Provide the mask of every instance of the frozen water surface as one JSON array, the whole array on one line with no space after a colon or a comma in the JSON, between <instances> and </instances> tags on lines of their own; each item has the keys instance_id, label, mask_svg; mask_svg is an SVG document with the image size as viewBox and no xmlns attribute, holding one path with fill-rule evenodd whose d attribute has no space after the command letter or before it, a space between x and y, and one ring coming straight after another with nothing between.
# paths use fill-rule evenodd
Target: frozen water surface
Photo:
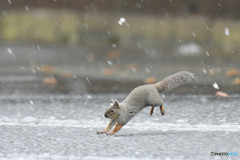
<instances>
[{"instance_id":1,"label":"frozen water surface","mask_svg":"<svg viewBox=\"0 0 240 160\"><path fill-rule=\"evenodd\" d=\"M96 132L103 129L107 125L108 121L103 115L111 100L116 98L120 101L124 99L126 95L100 94L98 95L5 95L0 96L0 159L9 159L15 160L22 159L27 160L42 159L71 160L69 159L103 160L125 160L148 159L153 160L157 159L174 160L188 160L193 159L197 160L216 159L229 159L229 157L223 157L211 156L211 152L240 152L240 147L239 143L240 135L240 122L239 115L240 111L239 102L240 95L233 95L228 98L223 98L207 95L166 95L165 102L165 106L166 114L162 117L157 107L152 117L149 114L150 108L146 108L135 117L114 136L97 135ZM230 158L239 158L239 155Z\"/></svg>"}]
</instances>

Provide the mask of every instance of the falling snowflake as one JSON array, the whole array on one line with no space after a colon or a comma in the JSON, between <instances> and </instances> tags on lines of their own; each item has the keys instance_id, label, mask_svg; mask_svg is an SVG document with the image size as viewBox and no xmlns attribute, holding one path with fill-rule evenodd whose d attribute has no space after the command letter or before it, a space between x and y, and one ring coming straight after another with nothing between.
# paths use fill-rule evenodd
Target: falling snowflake
<instances>
[{"instance_id":1,"label":"falling snowflake","mask_svg":"<svg viewBox=\"0 0 240 160\"><path fill-rule=\"evenodd\" d=\"M110 61L108 61L106 62L110 65L112 65L114 64Z\"/></svg>"},{"instance_id":2,"label":"falling snowflake","mask_svg":"<svg viewBox=\"0 0 240 160\"><path fill-rule=\"evenodd\" d=\"M203 71L203 73L207 74L207 70L205 69L201 70Z\"/></svg>"},{"instance_id":3,"label":"falling snowflake","mask_svg":"<svg viewBox=\"0 0 240 160\"><path fill-rule=\"evenodd\" d=\"M27 12L28 11L31 9L27 6L24 6L24 8Z\"/></svg>"},{"instance_id":4,"label":"falling snowflake","mask_svg":"<svg viewBox=\"0 0 240 160\"><path fill-rule=\"evenodd\" d=\"M38 50L40 50L41 49L39 45L37 45Z\"/></svg>"},{"instance_id":5,"label":"falling snowflake","mask_svg":"<svg viewBox=\"0 0 240 160\"><path fill-rule=\"evenodd\" d=\"M213 87L218 90L219 90L219 87L217 83L213 83Z\"/></svg>"},{"instance_id":6,"label":"falling snowflake","mask_svg":"<svg viewBox=\"0 0 240 160\"><path fill-rule=\"evenodd\" d=\"M89 99L92 99L92 96L91 95L87 95L88 100Z\"/></svg>"},{"instance_id":7,"label":"falling snowflake","mask_svg":"<svg viewBox=\"0 0 240 160\"><path fill-rule=\"evenodd\" d=\"M197 37L195 33L193 31L192 33L193 37L197 38L195 37Z\"/></svg>"},{"instance_id":8,"label":"falling snowflake","mask_svg":"<svg viewBox=\"0 0 240 160\"><path fill-rule=\"evenodd\" d=\"M230 35L230 32L228 28L225 28L225 35L228 36Z\"/></svg>"},{"instance_id":9,"label":"falling snowflake","mask_svg":"<svg viewBox=\"0 0 240 160\"><path fill-rule=\"evenodd\" d=\"M35 103L31 100L29 100L29 103L32 105Z\"/></svg>"},{"instance_id":10,"label":"falling snowflake","mask_svg":"<svg viewBox=\"0 0 240 160\"><path fill-rule=\"evenodd\" d=\"M126 22L126 19L123 17L121 17L118 22L118 24L123 25L124 22Z\"/></svg>"},{"instance_id":11,"label":"falling snowflake","mask_svg":"<svg viewBox=\"0 0 240 160\"><path fill-rule=\"evenodd\" d=\"M117 45L113 43L112 46L112 48L116 48L117 46Z\"/></svg>"},{"instance_id":12,"label":"falling snowflake","mask_svg":"<svg viewBox=\"0 0 240 160\"><path fill-rule=\"evenodd\" d=\"M14 56L13 52L11 48L7 48L7 52L13 57L15 57L15 54Z\"/></svg>"},{"instance_id":13,"label":"falling snowflake","mask_svg":"<svg viewBox=\"0 0 240 160\"><path fill-rule=\"evenodd\" d=\"M207 52L206 50L206 55L209 56L208 50Z\"/></svg>"}]
</instances>

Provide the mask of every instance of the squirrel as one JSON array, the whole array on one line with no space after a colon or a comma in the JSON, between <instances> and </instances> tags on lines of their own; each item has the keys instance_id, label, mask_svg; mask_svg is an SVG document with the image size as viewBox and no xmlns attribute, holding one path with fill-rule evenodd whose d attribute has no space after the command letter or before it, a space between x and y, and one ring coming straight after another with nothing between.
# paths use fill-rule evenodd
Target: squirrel
<instances>
[{"instance_id":1,"label":"squirrel","mask_svg":"<svg viewBox=\"0 0 240 160\"><path fill-rule=\"evenodd\" d=\"M144 108L150 106L152 107L150 111L150 115L152 115L154 110L154 107L160 106L160 111L163 116L165 112L163 105L163 101L160 96L159 93L167 91L170 91L175 88L181 85L189 82L193 80L195 80L194 74L186 71L180 71L163 79L163 80L157 83L153 84L148 84L139 86L132 90L125 100L124 100L120 103L116 100L112 103L109 109L107 109L104 115L106 118L111 119L111 120L107 126L104 130L104 131L97 132L97 134L103 134L112 135L119 131L123 126ZM115 128L109 133L107 132L112 129L115 124Z\"/></svg>"}]
</instances>

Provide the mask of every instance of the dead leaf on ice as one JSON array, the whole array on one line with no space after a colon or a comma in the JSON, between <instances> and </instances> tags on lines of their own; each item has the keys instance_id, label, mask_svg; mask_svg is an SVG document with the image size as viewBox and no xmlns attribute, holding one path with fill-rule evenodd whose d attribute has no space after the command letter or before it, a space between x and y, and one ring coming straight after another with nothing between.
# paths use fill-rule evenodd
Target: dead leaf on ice
<instances>
[{"instance_id":1,"label":"dead leaf on ice","mask_svg":"<svg viewBox=\"0 0 240 160\"><path fill-rule=\"evenodd\" d=\"M49 85L57 85L58 84L58 80L56 78L52 78L46 77L48 78L44 78L43 83Z\"/></svg>"},{"instance_id":2,"label":"dead leaf on ice","mask_svg":"<svg viewBox=\"0 0 240 160\"><path fill-rule=\"evenodd\" d=\"M234 68L230 69L225 72L225 76L228 77L235 77L239 75L240 73L240 71L237 69Z\"/></svg>"},{"instance_id":3,"label":"dead leaf on ice","mask_svg":"<svg viewBox=\"0 0 240 160\"><path fill-rule=\"evenodd\" d=\"M240 85L240 78L236 78L233 83L237 85Z\"/></svg>"},{"instance_id":4,"label":"dead leaf on ice","mask_svg":"<svg viewBox=\"0 0 240 160\"><path fill-rule=\"evenodd\" d=\"M152 84L157 82L157 79L154 77L148 77L144 80L145 84Z\"/></svg>"},{"instance_id":5,"label":"dead leaf on ice","mask_svg":"<svg viewBox=\"0 0 240 160\"><path fill-rule=\"evenodd\" d=\"M227 98L225 97L229 97L229 95L227 93L219 91L217 91L216 94L216 96Z\"/></svg>"}]
</instances>

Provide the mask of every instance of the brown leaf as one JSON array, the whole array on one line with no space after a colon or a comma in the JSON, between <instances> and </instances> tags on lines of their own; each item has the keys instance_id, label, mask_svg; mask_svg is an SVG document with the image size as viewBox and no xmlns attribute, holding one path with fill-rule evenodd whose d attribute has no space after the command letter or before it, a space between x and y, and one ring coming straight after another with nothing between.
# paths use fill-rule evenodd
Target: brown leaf
<instances>
[{"instance_id":1,"label":"brown leaf","mask_svg":"<svg viewBox=\"0 0 240 160\"><path fill-rule=\"evenodd\" d=\"M55 78L44 78L43 83L49 85L57 85L58 84L58 80Z\"/></svg>"},{"instance_id":2,"label":"brown leaf","mask_svg":"<svg viewBox=\"0 0 240 160\"><path fill-rule=\"evenodd\" d=\"M134 70L138 70L139 69L139 65L135 63L131 63L133 64L129 64L128 67L129 69Z\"/></svg>"},{"instance_id":3,"label":"brown leaf","mask_svg":"<svg viewBox=\"0 0 240 160\"><path fill-rule=\"evenodd\" d=\"M40 68L41 72L45 72L50 73L48 72L53 72L53 67L49 65L42 65Z\"/></svg>"},{"instance_id":4,"label":"brown leaf","mask_svg":"<svg viewBox=\"0 0 240 160\"><path fill-rule=\"evenodd\" d=\"M240 78L236 78L233 83L237 85L240 85Z\"/></svg>"},{"instance_id":5,"label":"brown leaf","mask_svg":"<svg viewBox=\"0 0 240 160\"><path fill-rule=\"evenodd\" d=\"M108 52L107 55L108 59L114 60L119 58L121 55L120 51L118 50L112 50Z\"/></svg>"},{"instance_id":6,"label":"brown leaf","mask_svg":"<svg viewBox=\"0 0 240 160\"><path fill-rule=\"evenodd\" d=\"M85 58L86 58L87 62L94 62L96 58L96 56L92 53L88 53Z\"/></svg>"},{"instance_id":7,"label":"brown leaf","mask_svg":"<svg viewBox=\"0 0 240 160\"><path fill-rule=\"evenodd\" d=\"M101 73L103 75L108 76L113 75L115 71L114 70L109 68L106 68L102 70Z\"/></svg>"},{"instance_id":8,"label":"brown leaf","mask_svg":"<svg viewBox=\"0 0 240 160\"><path fill-rule=\"evenodd\" d=\"M227 93L219 91L217 91L216 94L216 96L227 98L225 97L229 97L229 95Z\"/></svg>"},{"instance_id":9,"label":"brown leaf","mask_svg":"<svg viewBox=\"0 0 240 160\"><path fill-rule=\"evenodd\" d=\"M240 71L237 69L234 68L230 69L225 72L225 76L228 77L235 77L239 75L240 73Z\"/></svg>"},{"instance_id":10,"label":"brown leaf","mask_svg":"<svg viewBox=\"0 0 240 160\"><path fill-rule=\"evenodd\" d=\"M74 75L71 73L63 73L62 72L61 77L69 78L72 78Z\"/></svg>"},{"instance_id":11,"label":"brown leaf","mask_svg":"<svg viewBox=\"0 0 240 160\"><path fill-rule=\"evenodd\" d=\"M144 81L145 84L152 84L157 82L157 79L154 77L147 77Z\"/></svg>"}]
</instances>

